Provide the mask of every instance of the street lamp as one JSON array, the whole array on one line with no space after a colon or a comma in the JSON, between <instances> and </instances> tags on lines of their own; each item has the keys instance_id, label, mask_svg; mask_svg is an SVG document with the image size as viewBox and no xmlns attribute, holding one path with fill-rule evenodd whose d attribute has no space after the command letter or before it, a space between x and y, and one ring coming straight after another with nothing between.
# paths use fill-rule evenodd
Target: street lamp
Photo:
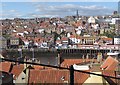
<instances>
[{"instance_id":1,"label":"street lamp","mask_svg":"<svg viewBox=\"0 0 120 85\"><path fill-rule=\"evenodd\" d=\"M30 51L32 51L32 61L36 60L35 59L34 56L35 58L34 53L34 48L31 48Z\"/></svg>"},{"instance_id":2,"label":"street lamp","mask_svg":"<svg viewBox=\"0 0 120 85\"><path fill-rule=\"evenodd\" d=\"M57 49L58 56L57 60L58 58L58 66L60 66L60 59L61 61L60 56L60 51L61 50Z\"/></svg>"},{"instance_id":3,"label":"street lamp","mask_svg":"<svg viewBox=\"0 0 120 85\"><path fill-rule=\"evenodd\" d=\"M22 49L20 47L18 50L19 54L20 52L20 56L22 59Z\"/></svg>"}]
</instances>

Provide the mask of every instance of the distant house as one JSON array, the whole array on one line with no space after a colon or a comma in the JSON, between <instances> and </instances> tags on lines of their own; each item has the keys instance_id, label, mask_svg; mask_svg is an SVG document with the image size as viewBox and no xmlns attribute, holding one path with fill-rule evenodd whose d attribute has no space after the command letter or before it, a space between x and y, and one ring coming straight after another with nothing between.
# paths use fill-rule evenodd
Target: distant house
<instances>
[{"instance_id":1,"label":"distant house","mask_svg":"<svg viewBox=\"0 0 120 85\"><path fill-rule=\"evenodd\" d=\"M76 40L76 36L75 35L71 35L69 39L70 39L70 44L74 44Z\"/></svg>"},{"instance_id":2,"label":"distant house","mask_svg":"<svg viewBox=\"0 0 120 85\"><path fill-rule=\"evenodd\" d=\"M88 23L92 23L92 24L96 23L96 19L95 18L91 16L92 17L88 18Z\"/></svg>"},{"instance_id":3,"label":"distant house","mask_svg":"<svg viewBox=\"0 0 120 85\"><path fill-rule=\"evenodd\" d=\"M24 44L24 47L27 48L28 48L29 42L28 40L23 40Z\"/></svg>"},{"instance_id":4,"label":"distant house","mask_svg":"<svg viewBox=\"0 0 120 85\"><path fill-rule=\"evenodd\" d=\"M66 37L63 37L61 40L63 45L64 44L68 44L69 42L68 43L68 38Z\"/></svg>"},{"instance_id":5,"label":"distant house","mask_svg":"<svg viewBox=\"0 0 120 85\"><path fill-rule=\"evenodd\" d=\"M82 44L89 45L91 45L95 43L96 37L87 36L83 36L81 40L82 40Z\"/></svg>"},{"instance_id":6,"label":"distant house","mask_svg":"<svg viewBox=\"0 0 120 85\"><path fill-rule=\"evenodd\" d=\"M76 35L75 37L75 35L71 35L69 39L70 39L70 44L80 44L81 40L81 38L80 37Z\"/></svg>"},{"instance_id":7,"label":"distant house","mask_svg":"<svg viewBox=\"0 0 120 85\"><path fill-rule=\"evenodd\" d=\"M114 39L114 44L120 44L120 36L116 37Z\"/></svg>"},{"instance_id":8,"label":"distant house","mask_svg":"<svg viewBox=\"0 0 120 85\"><path fill-rule=\"evenodd\" d=\"M56 44L61 44L61 40L56 40Z\"/></svg>"},{"instance_id":9,"label":"distant house","mask_svg":"<svg viewBox=\"0 0 120 85\"><path fill-rule=\"evenodd\" d=\"M77 39L77 42L75 43L80 44L81 42L81 37L78 36L76 39Z\"/></svg>"},{"instance_id":10,"label":"distant house","mask_svg":"<svg viewBox=\"0 0 120 85\"><path fill-rule=\"evenodd\" d=\"M10 45L19 45L19 38L11 38L10 41Z\"/></svg>"},{"instance_id":11,"label":"distant house","mask_svg":"<svg viewBox=\"0 0 120 85\"><path fill-rule=\"evenodd\" d=\"M117 17L113 17L110 24L116 24L116 21L120 19Z\"/></svg>"},{"instance_id":12,"label":"distant house","mask_svg":"<svg viewBox=\"0 0 120 85\"><path fill-rule=\"evenodd\" d=\"M12 37L14 38L10 38L8 41L8 46L11 48L18 48L19 46L24 44L23 41L19 38Z\"/></svg>"},{"instance_id":13,"label":"distant house","mask_svg":"<svg viewBox=\"0 0 120 85\"><path fill-rule=\"evenodd\" d=\"M108 44L113 44L113 39L111 38L102 38L103 43Z\"/></svg>"},{"instance_id":14,"label":"distant house","mask_svg":"<svg viewBox=\"0 0 120 85\"><path fill-rule=\"evenodd\" d=\"M3 84L2 85L8 84L8 85L15 85L13 83L26 83L24 77L25 76L25 73L23 71L24 70L24 65L23 64L19 64L19 65L18 64L17 65L10 62L5 61L5 62L0 62L0 75L2 71L3 76L5 76L6 78L3 78L3 80L4 82L2 82ZM6 74L3 74L3 73L6 73ZM21 78L21 77L23 77ZM6 74L7 74L7 75ZM9 75L8 75L9 74Z\"/></svg>"},{"instance_id":15,"label":"distant house","mask_svg":"<svg viewBox=\"0 0 120 85\"><path fill-rule=\"evenodd\" d=\"M66 37L64 37L60 40L62 41L61 44L62 42L62 47L65 48L67 48L69 43L69 39Z\"/></svg>"},{"instance_id":16,"label":"distant house","mask_svg":"<svg viewBox=\"0 0 120 85\"><path fill-rule=\"evenodd\" d=\"M42 42L40 46L42 48L48 48L48 46L47 42Z\"/></svg>"},{"instance_id":17,"label":"distant house","mask_svg":"<svg viewBox=\"0 0 120 85\"><path fill-rule=\"evenodd\" d=\"M62 41L60 40L56 40L56 48L61 48L62 44Z\"/></svg>"},{"instance_id":18,"label":"distant house","mask_svg":"<svg viewBox=\"0 0 120 85\"><path fill-rule=\"evenodd\" d=\"M4 37L0 36L0 48L7 48L7 41Z\"/></svg>"},{"instance_id":19,"label":"distant house","mask_svg":"<svg viewBox=\"0 0 120 85\"><path fill-rule=\"evenodd\" d=\"M34 38L38 36L33 33L30 33L28 34L24 37L29 37Z\"/></svg>"},{"instance_id":20,"label":"distant house","mask_svg":"<svg viewBox=\"0 0 120 85\"><path fill-rule=\"evenodd\" d=\"M116 20L115 26L116 32L119 36L120 34L120 20Z\"/></svg>"}]
</instances>

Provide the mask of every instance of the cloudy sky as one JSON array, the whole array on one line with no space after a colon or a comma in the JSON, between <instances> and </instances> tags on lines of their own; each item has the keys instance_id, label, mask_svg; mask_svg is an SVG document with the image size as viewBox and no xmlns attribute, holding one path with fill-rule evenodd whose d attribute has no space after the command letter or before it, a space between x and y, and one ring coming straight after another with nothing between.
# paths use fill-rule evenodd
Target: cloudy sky
<instances>
[{"instance_id":1,"label":"cloudy sky","mask_svg":"<svg viewBox=\"0 0 120 85\"><path fill-rule=\"evenodd\" d=\"M116 2L86 2L88 1L84 2L36 2L39 0L31 0L35 2L9 2L5 1L7 2L2 2L0 5L2 9L0 11L0 17L3 18L15 18L17 17L22 18L26 18L43 17L62 17L72 15L76 15L76 10L80 11L79 12L79 15L91 16L104 15L108 15L113 13L113 11L118 10L118 3Z\"/></svg>"}]
</instances>

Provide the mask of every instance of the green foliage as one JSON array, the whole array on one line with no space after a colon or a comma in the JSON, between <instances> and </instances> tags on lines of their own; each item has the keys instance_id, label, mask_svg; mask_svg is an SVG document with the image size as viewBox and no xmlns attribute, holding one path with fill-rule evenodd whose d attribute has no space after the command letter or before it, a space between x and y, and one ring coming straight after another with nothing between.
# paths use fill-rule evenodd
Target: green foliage
<instances>
[{"instance_id":1,"label":"green foliage","mask_svg":"<svg viewBox=\"0 0 120 85\"><path fill-rule=\"evenodd\" d=\"M115 28L115 24L111 25L110 26L110 27Z\"/></svg>"},{"instance_id":2,"label":"green foliage","mask_svg":"<svg viewBox=\"0 0 120 85\"><path fill-rule=\"evenodd\" d=\"M115 35L116 37L116 33L111 31L109 33L108 31L103 34L101 35L103 36L107 36L109 38L114 38Z\"/></svg>"},{"instance_id":3,"label":"green foliage","mask_svg":"<svg viewBox=\"0 0 120 85\"><path fill-rule=\"evenodd\" d=\"M54 41L56 41L59 36L60 36L57 32L53 32L54 36Z\"/></svg>"},{"instance_id":4,"label":"green foliage","mask_svg":"<svg viewBox=\"0 0 120 85\"><path fill-rule=\"evenodd\" d=\"M8 34L4 35L2 35L4 38L9 39L10 37L10 35Z\"/></svg>"}]
</instances>

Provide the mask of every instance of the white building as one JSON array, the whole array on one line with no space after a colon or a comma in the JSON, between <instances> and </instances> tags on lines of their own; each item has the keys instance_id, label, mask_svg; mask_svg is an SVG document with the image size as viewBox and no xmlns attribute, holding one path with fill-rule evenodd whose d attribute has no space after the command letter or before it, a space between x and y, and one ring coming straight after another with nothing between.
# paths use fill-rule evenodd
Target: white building
<instances>
[{"instance_id":1,"label":"white building","mask_svg":"<svg viewBox=\"0 0 120 85\"><path fill-rule=\"evenodd\" d=\"M91 16L92 17L88 18L88 23L92 23L92 24L96 23L96 22L95 18Z\"/></svg>"},{"instance_id":2,"label":"white building","mask_svg":"<svg viewBox=\"0 0 120 85\"><path fill-rule=\"evenodd\" d=\"M120 44L120 36L116 37L114 39L114 44Z\"/></svg>"},{"instance_id":3,"label":"white building","mask_svg":"<svg viewBox=\"0 0 120 85\"><path fill-rule=\"evenodd\" d=\"M120 18L112 18L110 25L111 24L115 24L117 20L120 20Z\"/></svg>"}]
</instances>

